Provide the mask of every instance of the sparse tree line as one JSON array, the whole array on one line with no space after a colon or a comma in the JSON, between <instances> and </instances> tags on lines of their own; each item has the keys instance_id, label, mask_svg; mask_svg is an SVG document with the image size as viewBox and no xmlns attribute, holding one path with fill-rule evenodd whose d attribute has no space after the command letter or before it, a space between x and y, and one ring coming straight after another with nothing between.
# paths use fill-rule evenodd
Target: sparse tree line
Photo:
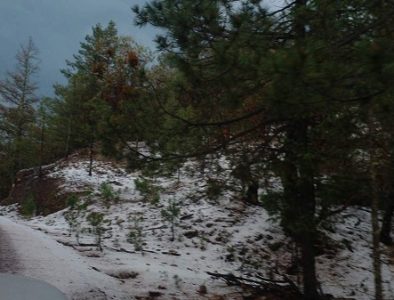
<instances>
[{"instance_id":1,"label":"sparse tree line","mask_svg":"<svg viewBox=\"0 0 394 300\"><path fill-rule=\"evenodd\" d=\"M384 299L380 266L380 242L391 245L391 223L394 207L394 113L393 89L394 85L394 2L382 0L349 0L339 1L317 0L293 0L279 10L268 9L263 1L201 0L153 0L144 6L134 8L136 24L142 26L149 24L162 29L156 40L160 54L156 59L145 49L126 37L119 36L114 23L96 25L64 72L68 83L55 86L55 98L37 99L34 78L38 68L36 48L31 40L17 53L17 68L0 80L0 179L0 196L5 197L18 169L41 165L68 155L75 149L86 148L89 152L91 174L95 151L129 162L129 167L149 172L176 173L189 158L200 160L202 175L207 165L214 165L222 156L228 159L232 177L242 188L240 197L251 203L263 205L279 218L282 227L300 249L304 299L321 299L315 265L316 244L322 234L322 224L331 220L332 216L349 206L360 205L370 207L373 230L373 264L377 300ZM154 202L158 192L141 180L140 187ZM280 179L281 189L274 189L267 183L270 178ZM211 194L221 194L213 179L209 187ZM129 238L139 243L138 219L135 232ZM162 214L172 223L171 213ZM260 187L267 191L262 195L257 195ZM138 141L146 145L142 151Z\"/></svg>"}]
</instances>

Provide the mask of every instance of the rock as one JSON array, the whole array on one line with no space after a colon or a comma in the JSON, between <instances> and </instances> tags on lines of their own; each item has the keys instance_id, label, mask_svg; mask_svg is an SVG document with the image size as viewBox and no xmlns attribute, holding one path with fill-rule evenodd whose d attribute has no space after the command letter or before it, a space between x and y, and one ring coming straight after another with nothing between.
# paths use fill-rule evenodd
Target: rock
<instances>
[{"instance_id":1,"label":"rock","mask_svg":"<svg viewBox=\"0 0 394 300\"><path fill-rule=\"evenodd\" d=\"M227 254L225 257L225 261L228 262L234 262L235 260L234 254L230 253L231 254Z\"/></svg>"},{"instance_id":2,"label":"rock","mask_svg":"<svg viewBox=\"0 0 394 300\"><path fill-rule=\"evenodd\" d=\"M163 293L156 291L149 291L149 296L152 298L157 298L163 295Z\"/></svg>"},{"instance_id":3,"label":"rock","mask_svg":"<svg viewBox=\"0 0 394 300\"><path fill-rule=\"evenodd\" d=\"M180 256L182 255L177 252L177 251L170 249L172 250L166 251L161 252L162 254L176 256Z\"/></svg>"},{"instance_id":4,"label":"rock","mask_svg":"<svg viewBox=\"0 0 394 300\"><path fill-rule=\"evenodd\" d=\"M114 271L106 272L106 274L112 277L120 279L132 279L136 278L139 274L138 272L132 271L122 270L120 271Z\"/></svg>"},{"instance_id":5,"label":"rock","mask_svg":"<svg viewBox=\"0 0 394 300\"><path fill-rule=\"evenodd\" d=\"M110 181L111 184L118 186L122 186L122 184L117 181Z\"/></svg>"},{"instance_id":6,"label":"rock","mask_svg":"<svg viewBox=\"0 0 394 300\"><path fill-rule=\"evenodd\" d=\"M273 237L271 235L267 234L266 236L267 240L273 240Z\"/></svg>"},{"instance_id":7,"label":"rock","mask_svg":"<svg viewBox=\"0 0 394 300\"><path fill-rule=\"evenodd\" d=\"M265 237L264 236L263 234L259 234L259 235L255 237L255 240L256 242L261 240Z\"/></svg>"},{"instance_id":8,"label":"rock","mask_svg":"<svg viewBox=\"0 0 394 300\"><path fill-rule=\"evenodd\" d=\"M88 251L80 253L84 256L93 258L97 258L102 257L102 254L96 251Z\"/></svg>"},{"instance_id":9,"label":"rock","mask_svg":"<svg viewBox=\"0 0 394 300\"><path fill-rule=\"evenodd\" d=\"M275 242L277 243L268 244L268 246L270 249L271 250L275 252L276 251L280 249L284 244L283 242Z\"/></svg>"},{"instance_id":10,"label":"rock","mask_svg":"<svg viewBox=\"0 0 394 300\"><path fill-rule=\"evenodd\" d=\"M224 240L223 236L219 235L215 237L215 241L220 243L221 242L225 241Z\"/></svg>"},{"instance_id":11,"label":"rock","mask_svg":"<svg viewBox=\"0 0 394 300\"><path fill-rule=\"evenodd\" d=\"M105 293L105 292L98 290L91 290L87 292L78 292L74 293L72 299L85 300L97 299L98 300L104 300L108 299L106 294Z\"/></svg>"},{"instance_id":12,"label":"rock","mask_svg":"<svg viewBox=\"0 0 394 300\"><path fill-rule=\"evenodd\" d=\"M204 285L200 285L197 291L199 294L203 295L207 294L207 287Z\"/></svg>"},{"instance_id":13,"label":"rock","mask_svg":"<svg viewBox=\"0 0 394 300\"><path fill-rule=\"evenodd\" d=\"M196 230L189 230L191 231L187 231L182 234L186 237L186 238L191 239L198 236L199 234L200 233Z\"/></svg>"},{"instance_id":14,"label":"rock","mask_svg":"<svg viewBox=\"0 0 394 300\"><path fill-rule=\"evenodd\" d=\"M184 215L180 217L180 220L184 221L182 220L188 220L193 218L193 214L186 214L188 215Z\"/></svg>"}]
</instances>

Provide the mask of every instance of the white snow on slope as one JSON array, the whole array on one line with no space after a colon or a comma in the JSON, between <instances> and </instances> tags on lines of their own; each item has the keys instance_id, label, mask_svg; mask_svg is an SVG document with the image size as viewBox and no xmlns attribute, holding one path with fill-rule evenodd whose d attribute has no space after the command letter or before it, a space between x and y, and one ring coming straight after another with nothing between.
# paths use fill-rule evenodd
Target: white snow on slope
<instances>
[{"instance_id":1,"label":"white snow on slope","mask_svg":"<svg viewBox=\"0 0 394 300\"><path fill-rule=\"evenodd\" d=\"M48 239L54 239L74 247L65 249L76 258L81 258L96 269L95 274L108 278L107 274L117 275L130 273L135 274L135 278L116 279L110 278L115 285L102 286L105 292L121 291L131 296L148 296L150 292L161 293L161 299L206 299L205 295L200 295L197 291L201 285L206 285L209 295L219 294L226 295L226 299L240 299L240 295L235 288L228 288L222 283L211 279L206 272L233 273L237 275L256 272L265 277L275 276L274 269L283 272L291 265L293 246L283 234L278 224L272 221L264 208L244 205L227 194L216 201L210 201L201 196L201 187L207 182L182 171L180 184L176 179L156 178L156 183L163 189L160 202L156 205L143 202L141 197L135 189L134 180L141 174L137 173L128 173L110 163L96 161L93 176L88 176L88 161L74 161L56 168L51 177L63 179L63 191L79 193L88 190L92 190L94 203L89 206L83 218L91 211L103 212L105 216L104 252L100 253L91 246L78 246L75 237L68 235L68 225L64 218L65 210L45 217L37 217L27 221L22 219L9 207L3 209L3 214L16 221L47 233ZM334 250L317 257L317 268L323 291L339 297L350 297L358 300L371 299L373 292L373 277L372 270L369 216L367 212L357 208L350 208L338 216L335 233L327 231L327 238L335 245ZM181 202L181 220L176 229L176 241L170 241L170 230L161 217L161 210L167 205L168 199L175 199ZM394 275L392 249L384 248L384 272L386 297L394 297ZM135 251L134 246L127 241L127 235L133 227L133 218L137 216L142 216L143 247L145 252ZM99 187L104 182L109 183L114 189L120 191L120 202L107 209L100 201ZM95 238L88 232L89 224L82 220L82 227L86 229L81 235L81 244L91 244ZM88 285L101 280L92 277L92 281L86 280ZM300 282L300 278L291 276L295 282ZM121 299L122 295L114 295L115 299ZM193 200L190 195L199 197ZM81 263L82 273L85 267ZM86 282L82 277L79 282ZM46 280L43 276L37 278ZM45 274L50 278L52 274ZM74 268L78 269L77 263Z\"/></svg>"}]
</instances>

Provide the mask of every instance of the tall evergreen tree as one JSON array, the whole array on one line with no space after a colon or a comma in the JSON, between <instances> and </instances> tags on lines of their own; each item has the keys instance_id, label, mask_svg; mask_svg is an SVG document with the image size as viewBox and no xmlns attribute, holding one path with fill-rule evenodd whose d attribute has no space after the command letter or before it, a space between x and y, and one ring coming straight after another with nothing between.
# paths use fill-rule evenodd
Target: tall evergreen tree
<instances>
[{"instance_id":1,"label":"tall evergreen tree","mask_svg":"<svg viewBox=\"0 0 394 300\"><path fill-rule=\"evenodd\" d=\"M114 22L110 22L105 28L99 24L92 28L92 33L86 37L85 42L81 43L81 48L73 60L67 62L68 68L63 71L68 80L67 86L56 86L56 94L60 101L55 107L55 116L53 123L61 129L62 135L59 139L64 144L64 154L68 155L72 149L83 147L89 148L90 158L89 174L92 174L92 167L96 143L101 143L101 147L107 154L122 153L123 149L127 146L127 142L135 139L137 128L132 126L138 118L134 100L138 98L141 79L144 75L144 67L149 60L149 53L133 42L130 38L119 36ZM122 141L122 150L118 151L117 145Z\"/></svg>"},{"instance_id":2,"label":"tall evergreen tree","mask_svg":"<svg viewBox=\"0 0 394 300\"><path fill-rule=\"evenodd\" d=\"M367 1L353 1L297 0L274 12L264 9L261 1L247 1L237 4L232 1L187 1L164 0L151 2L142 8L135 7L136 21L139 25L150 24L164 29L165 33L157 38L159 49L168 52L169 59L180 74L172 85L178 101L157 97L162 110L182 125L185 135L193 136L191 143L194 147L185 148L185 142L179 147L189 156L215 151L231 146L234 150L241 143L245 141L264 150L258 162L263 162L281 178L283 189L279 205L282 226L289 235L293 237L301 249L304 293L305 299L319 299L319 293L315 264L315 246L318 235L318 227L322 217L330 215L324 190L332 179L338 178L340 166L333 172L327 173L327 158L332 163L341 162L342 171L348 163L345 158L354 157L353 136L359 124L355 120L359 105L382 91L379 86L370 87L364 84L374 75L359 66L365 55L361 48L381 26L382 22L371 17L375 6Z\"/></svg>"},{"instance_id":3,"label":"tall evergreen tree","mask_svg":"<svg viewBox=\"0 0 394 300\"><path fill-rule=\"evenodd\" d=\"M0 81L0 101L2 108L2 115L0 128L5 154L7 158L7 165L8 174L6 177L12 182L17 171L32 164L34 156L30 133L35 121L35 106L39 100L36 95L37 85L35 81L38 70L38 51L31 37L26 44L21 46L16 55L16 65L14 70L7 73L5 78Z\"/></svg>"}]
</instances>

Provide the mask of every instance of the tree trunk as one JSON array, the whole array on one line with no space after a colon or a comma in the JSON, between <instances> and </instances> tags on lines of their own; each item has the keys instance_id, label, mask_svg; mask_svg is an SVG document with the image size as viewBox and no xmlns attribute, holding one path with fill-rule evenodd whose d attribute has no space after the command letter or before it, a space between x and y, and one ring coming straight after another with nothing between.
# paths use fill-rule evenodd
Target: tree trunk
<instances>
[{"instance_id":1,"label":"tree trunk","mask_svg":"<svg viewBox=\"0 0 394 300\"><path fill-rule=\"evenodd\" d=\"M379 195L377 187L377 175L375 165L374 167L372 162L371 170L372 190L371 217L372 229L373 251L373 266L374 272L375 294L375 300L383 300L382 277L381 264L380 255L381 257L380 248L380 231L378 218L379 202Z\"/></svg>"},{"instance_id":2,"label":"tree trunk","mask_svg":"<svg viewBox=\"0 0 394 300\"><path fill-rule=\"evenodd\" d=\"M66 140L65 151L65 155L66 159L68 159L70 152L70 147L71 131L71 119L69 116L67 123L67 129Z\"/></svg>"},{"instance_id":3,"label":"tree trunk","mask_svg":"<svg viewBox=\"0 0 394 300\"><path fill-rule=\"evenodd\" d=\"M93 161L94 157L94 144L92 141L89 146L89 176L92 176Z\"/></svg>"},{"instance_id":4,"label":"tree trunk","mask_svg":"<svg viewBox=\"0 0 394 300\"><path fill-rule=\"evenodd\" d=\"M175 241L175 225L173 222L171 225L171 241Z\"/></svg>"},{"instance_id":5,"label":"tree trunk","mask_svg":"<svg viewBox=\"0 0 394 300\"><path fill-rule=\"evenodd\" d=\"M41 121L43 122L41 125L40 143L40 159L38 175L40 179L42 176L42 167L44 163L44 145L45 129L44 122L46 121Z\"/></svg>"},{"instance_id":6,"label":"tree trunk","mask_svg":"<svg viewBox=\"0 0 394 300\"><path fill-rule=\"evenodd\" d=\"M315 248L316 232L315 209L316 204L314 178L314 164L309 157L310 153L309 140L309 123L307 119L301 117L296 119L288 125L288 133L287 137L288 141L287 150L289 164L294 166L289 169L293 172L290 184L295 185L290 189L292 193L287 196L294 198L289 208L288 214L296 214L290 219L293 219L295 228L293 232L296 241L299 245L301 249L301 259L303 275L303 288L305 300L314 300L319 299L318 286L315 264ZM299 68L301 71L304 67L304 52L307 21L303 14L307 5L307 0L295 0L293 28L295 34L295 43L298 50L301 61Z\"/></svg>"},{"instance_id":7,"label":"tree trunk","mask_svg":"<svg viewBox=\"0 0 394 300\"><path fill-rule=\"evenodd\" d=\"M393 245L393 241L391 237L392 217L393 217L394 209L394 201L393 197L394 197L393 193L390 193L388 201L386 207L382 224L382 227L380 233L380 240L383 244L388 245Z\"/></svg>"},{"instance_id":8,"label":"tree trunk","mask_svg":"<svg viewBox=\"0 0 394 300\"><path fill-rule=\"evenodd\" d=\"M22 163L21 162L21 153L20 148L22 140L23 132L23 130L20 125L18 129L17 128L17 133L15 138L16 148L15 146L14 157L14 161L13 165L14 169L13 172L16 176L17 172L21 170Z\"/></svg>"},{"instance_id":9,"label":"tree trunk","mask_svg":"<svg viewBox=\"0 0 394 300\"><path fill-rule=\"evenodd\" d=\"M282 179L284 187L284 210L282 213L282 225L287 233L294 239L301 250L301 262L303 277L303 283L304 299L309 300L314 300L319 299L318 286L315 265L315 247L316 233L315 210L316 203L315 198L314 173L314 167L312 162L308 161L305 157L309 150L308 139L308 126L306 120L297 120L289 124L287 133L285 167Z\"/></svg>"},{"instance_id":10,"label":"tree trunk","mask_svg":"<svg viewBox=\"0 0 394 300\"><path fill-rule=\"evenodd\" d=\"M371 212L372 234L373 249L372 253L373 261L374 281L375 287L375 300L383 300L382 274L381 267L380 238L380 232L378 216L379 210L379 199L380 201L379 192L378 170L380 162L378 150L375 143L374 137L376 134L376 127L375 120L373 115L372 104L368 112L368 119L370 150L369 148L370 156L370 166L369 173L370 171L371 189Z\"/></svg>"},{"instance_id":11,"label":"tree trunk","mask_svg":"<svg viewBox=\"0 0 394 300\"><path fill-rule=\"evenodd\" d=\"M318 284L316 275L315 262L315 253L314 236L310 234L305 234L299 242L301 250L301 262L303 274L303 284L304 300L314 300L319 299L318 290Z\"/></svg>"},{"instance_id":12,"label":"tree trunk","mask_svg":"<svg viewBox=\"0 0 394 300\"><path fill-rule=\"evenodd\" d=\"M300 234L299 241L301 249L301 258L303 274L304 298L308 300L319 299L318 290L318 283L316 275L315 260L315 247L316 235L315 210L316 206L313 168L310 164L310 162L306 162L302 160L300 171L300 189L299 193L300 197L299 202L300 210L300 223L302 228Z\"/></svg>"},{"instance_id":13,"label":"tree trunk","mask_svg":"<svg viewBox=\"0 0 394 300\"><path fill-rule=\"evenodd\" d=\"M246 195L246 202L256 205L259 204L258 197L258 191L259 185L257 181L255 180L254 180L248 185L248 189Z\"/></svg>"}]
</instances>

